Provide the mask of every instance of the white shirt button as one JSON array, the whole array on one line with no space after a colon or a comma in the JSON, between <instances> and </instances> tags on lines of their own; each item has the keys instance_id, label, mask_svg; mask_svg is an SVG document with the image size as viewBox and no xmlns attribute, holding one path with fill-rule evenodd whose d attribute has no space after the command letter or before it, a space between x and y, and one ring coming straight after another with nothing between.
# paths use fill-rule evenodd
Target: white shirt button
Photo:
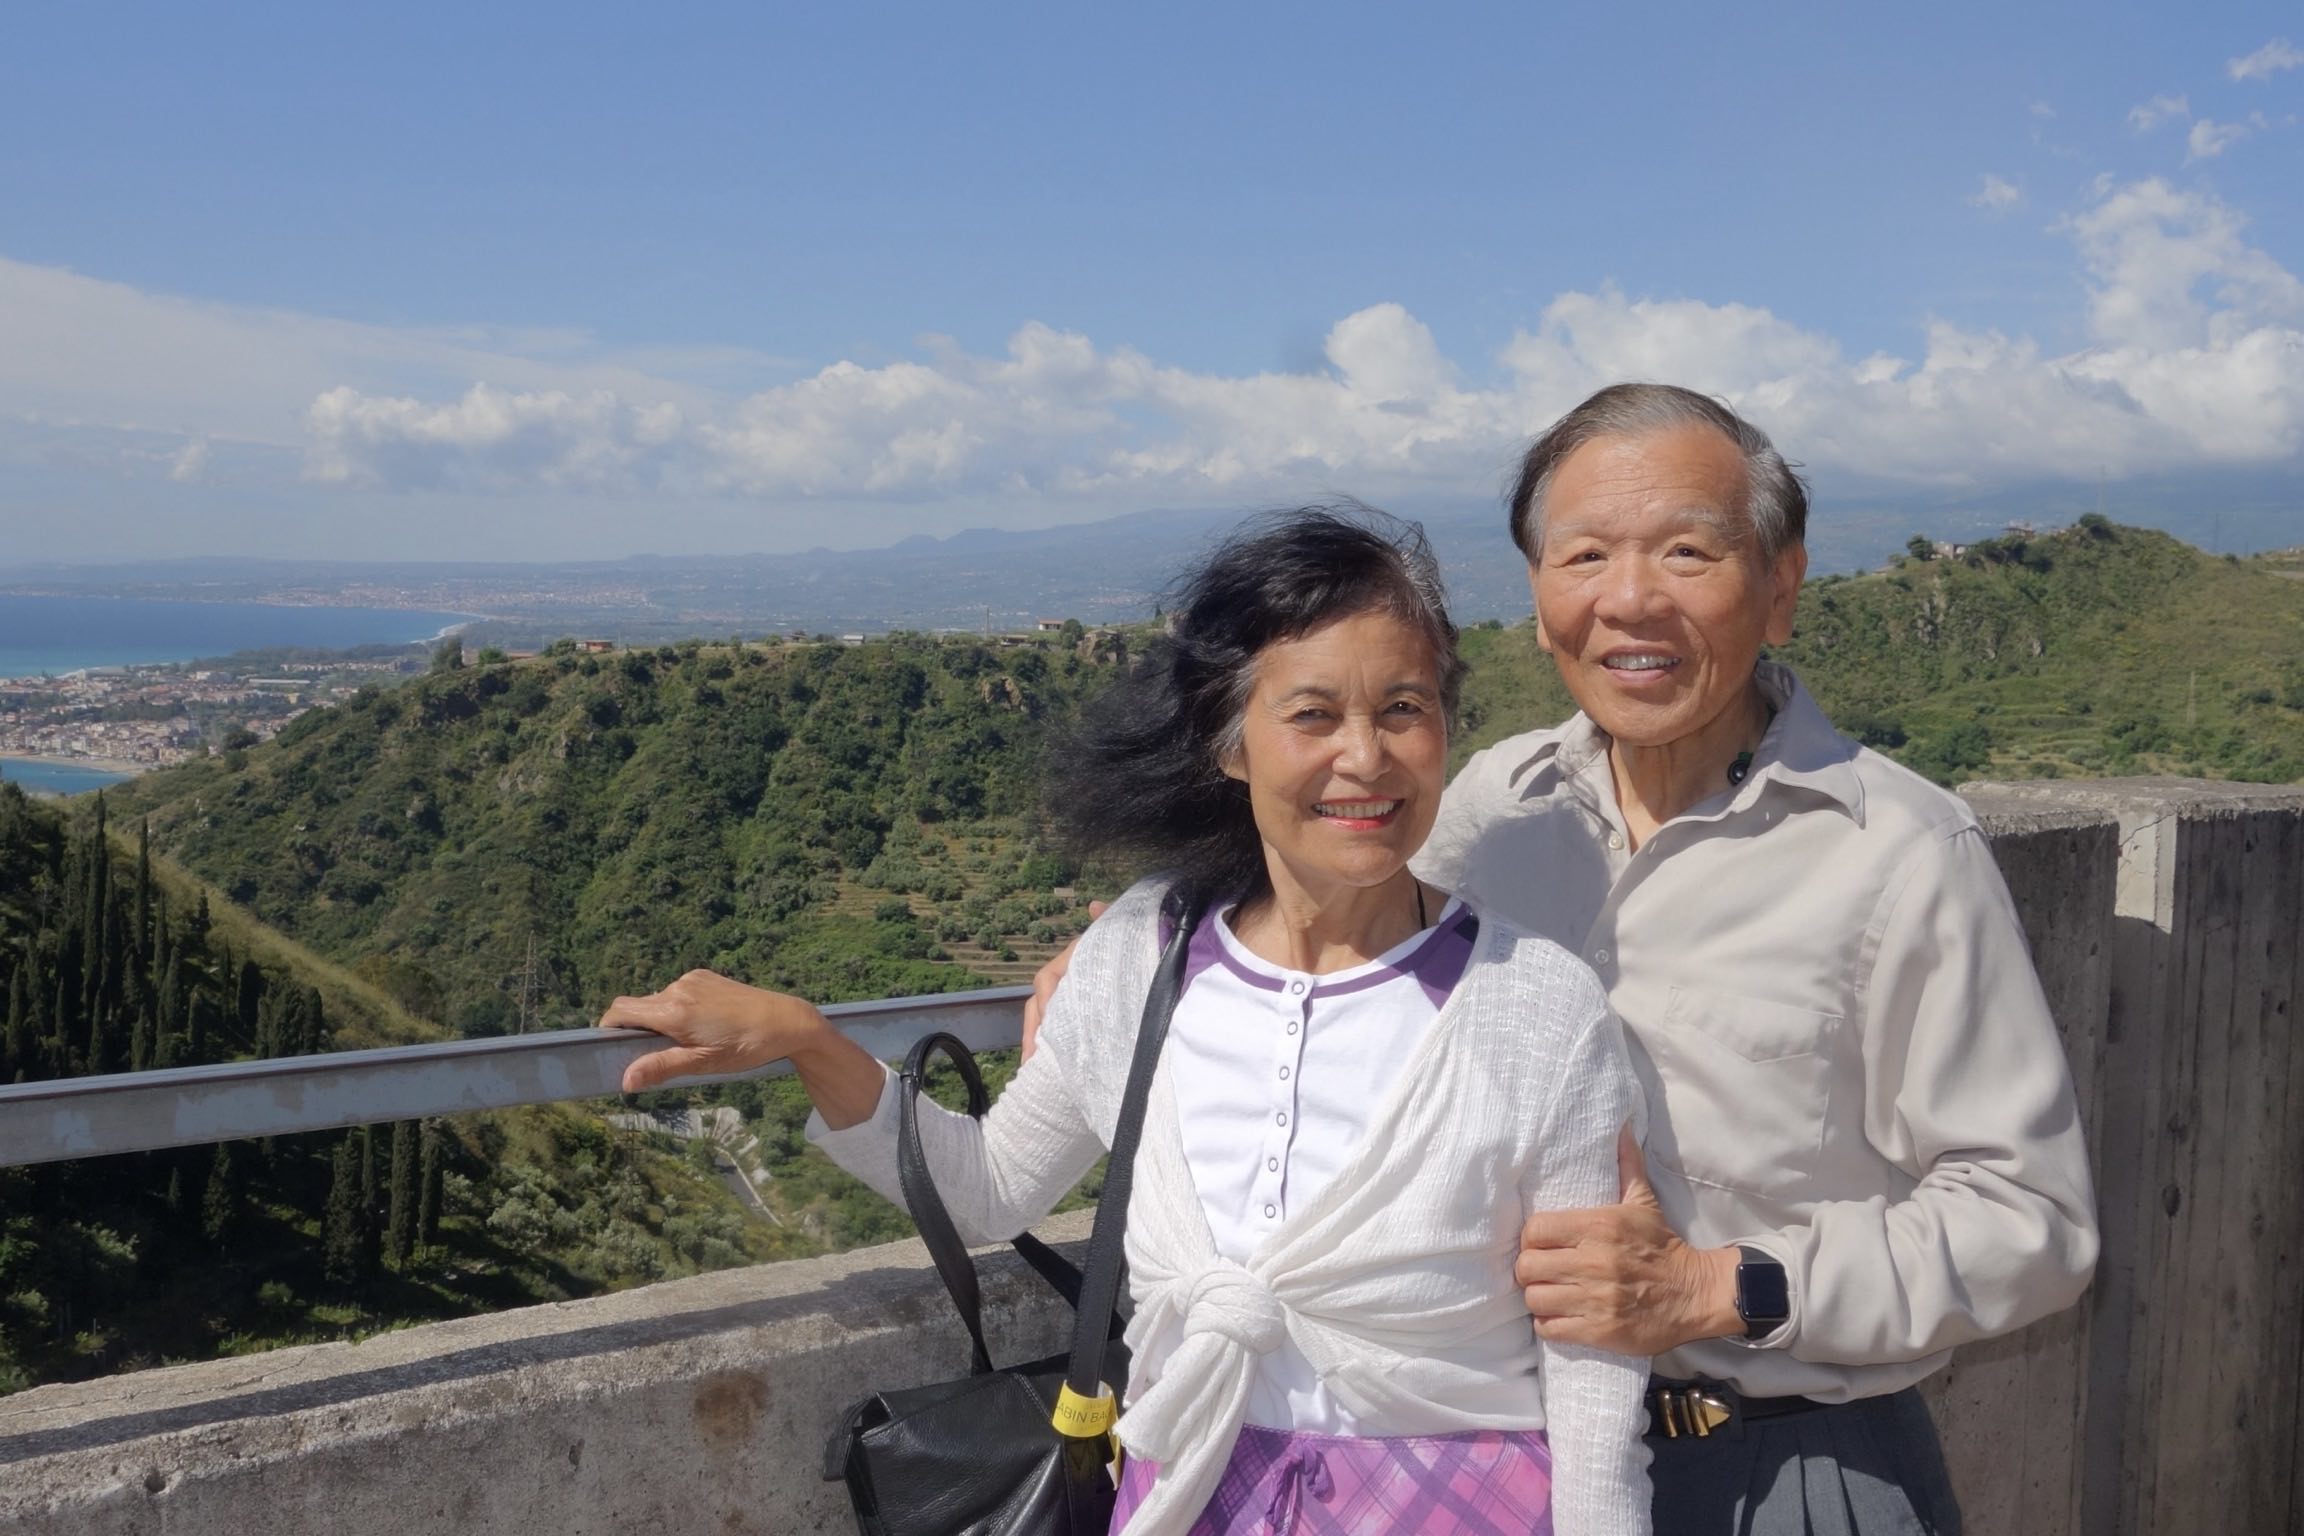
<instances>
[{"instance_id":1,"label":"white shirt button","mask_svg":"<svg viewBox=\"0 0 2304 1536\"><path fill-rule=\"evenodd\" d=\"M1301 981L1291 982L1290 989L1291 994L1300 995L1305 991L1305 984Z\"/></svg>"},{"instance_id":2,"label":"white shirt button","mask_svg":"<svg viewBox=\"0 0 2304 1536\"><path fill-rule=\"evenodd\" d=\"M1268 1219L1276 1218L1277 1214L1277 1209L1275 1205L1271 1204L1266 1204L1263 1209L1264 1216Z\"/></svg>"},{"instance_id":3,"label":"white shirt button","mask_svg":"<svg viewBox=\"0 0 2304 1536\"><path fill-rule=\"evenodd\" d=\"M1287 1113L1283 1111L1276 1114L1276 1124L1283 1127L1287 1126L1288 1120Z\"/></svg>"},{"instance_id":4,"label":"white shirt button","mask_svg":"<svg viewBox=\"0 0 2304 1536\"><path fill-rule=\"evenodd\" d=\"M1288 1035L1295 1035L1298 1031L1298 1022L1290 1021L1285 1028Z\"/></svg>"},{"instance_id":5,"label":"white shirt button","mask_svg":"<svg viewBox=\"0 0 2304 1536\"><path fill-rule=\"evenodd\" d=\"M1603 948L1593 951L1593 962L1604 966L1610 962L1611 954L1609 950Z\"/></svg>"},{"instance_id":6,"label":"white shirt button","mask_svg":"<svg viewBox=\"0 0 2304 1536\"><path fill-rule=\"evenodd\" d=\"M1622 833L1612 829L1609 833L1606 841L1608 849L1619 850L1623 848L1625 840Z\"/></svg>"},{"instance_id":7,"label":"white shirt button","mask_svg":"<svg viewBox=\"0 0 2304 1536\"><path fill-rule=\"evenodd\" d=\"M1286 1066L1281 1066L1278 1070L1279 1079L1286 1080L1291 1076L1290 1068Z\"/></svg>"},{"instance_id":8,"label":"white shirt button","mask_svg":"<svg viewBox=\"0 0 2304 1536\"><path fill-rule=\"evenodd\" d=\"M1279 1167L1279 1161L1275 1156L1267 1159L1267 1167L1269 1171L1277 1171Z\"/></svg>"}]
</instances>

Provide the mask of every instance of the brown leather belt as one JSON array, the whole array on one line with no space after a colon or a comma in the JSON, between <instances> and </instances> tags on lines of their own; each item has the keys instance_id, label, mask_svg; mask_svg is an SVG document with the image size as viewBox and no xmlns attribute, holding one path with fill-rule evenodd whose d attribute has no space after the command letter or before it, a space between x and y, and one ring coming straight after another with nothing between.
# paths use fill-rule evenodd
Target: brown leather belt
<instances>
[{"instance_id":1,"label":"brown leather belt","mask_svg":"<svg viewBox=\"0 0 2304 1536\"><path fill-rule=\"evenodd\" d=\"M1652 1378L1646 1397L1649 1414L1648 1436L1668 1439L1705 1438L1721 1434L1740 1434L1744 1422L1794 1414L1832 1406L1803 1396L1745 1397L1724 1384L1708 1382L1678 1382Z\"/></svg>"}]
</instances>

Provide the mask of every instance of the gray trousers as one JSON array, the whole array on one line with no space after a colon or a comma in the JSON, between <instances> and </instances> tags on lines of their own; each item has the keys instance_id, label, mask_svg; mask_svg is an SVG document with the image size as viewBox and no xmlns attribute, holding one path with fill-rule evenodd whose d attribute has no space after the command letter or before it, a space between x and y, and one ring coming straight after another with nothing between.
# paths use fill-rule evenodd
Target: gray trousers
<instances>
[{"instance_id":1,"label":"gray trousers","mask_svg":"<svg viewBox=\"0 0 2304 1536\"><path fill-rule=\"evenodd\" d=\"M1959 1536L1960 1519L1933 1423L1917 1392L1909 1389L1848 1404L1762 1420L1704 1438L1651 1436L1654 1536Z\"/></svg>"}]
</instances>

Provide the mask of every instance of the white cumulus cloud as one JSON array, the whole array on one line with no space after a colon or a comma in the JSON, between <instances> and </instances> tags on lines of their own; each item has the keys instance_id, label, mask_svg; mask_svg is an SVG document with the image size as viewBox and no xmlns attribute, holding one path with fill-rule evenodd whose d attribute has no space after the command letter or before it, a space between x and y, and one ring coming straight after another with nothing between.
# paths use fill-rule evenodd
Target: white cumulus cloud
<instances>
[{"instance_id":1,"label":"white cumulus cloud","mask_svg":"<svg viewBox=\"0 0 2304 1536\"><path fill-rule=\"evenodd\" d=\"M1669 380L1728 397L1806 463L1878 477L1957 486L2057 475L2294 463L2304 451L2304 283L2251 239L2244 217L2214 196L2158 178L2101 184L2057 225L2086 301L2086 343L2073 348L1937 317L1906 348L1851 356L1834 337L1766 307L1601 288L1557 294L1486 358L1452 357L1420 319L1399 303L1377 303L1336 320L1313 366L1270 372L1201 372L1080 333L1028 322L990 352L930 337L911 356L870 364L846 359L762 388L706 388L559 335L413 333L162 298L64 273L0 263L0 334L70 339L11 298L66 301L87 346L0 347L0 445L69 433L74 454L111 431L151 479L291 485L279 462L300 460L308 499L336 487L452 498L593 495L635 505L758 506L803 519L916 503L1003 509L1018 522L1162 504L1243 503L1324 492L1486 494L1525 437L1594 388L1623 378ZM2023 204L2014 182L1989 176L1972 202L1996 212ZM750 366L705 360L723 378Z\"/></svg>"},{"instance_id":2,"label":"white cumulus cloud","mask_svg":"<svg viewBox=\"0 0 2304 1536\"><path fill-rule=\"evenodd\" d=\"M195 483L203 478L212 459L212 447L205 439L196 439L185 444L170 460L169 479L181 484Z\"/></svg>"},{"instance_id":3,"label":"white cumulus cloud","mask_svg":"<svg viewBox=\"0 0 2304 1536\"><path fill-rule=\"evenodd\" d=\"M1019 328L1002 354L983 357L937 341L919 358L870 367L848 361L703 414L631 406L609 394L471 392L439 405L332 390L311 411L313 473L390 485L487 486L524 480L563 487L707 490L773 498L898 499L963 494L1072 498L1099 504L1218 498L1244 500L1330 486L1382 495L1404 486L1483 490L1525 435L1598 385L1624 378L1668 379L1729 397L1808 461L1880 476L1955 484L2003 478L2283 461L2304 441L2304 284L2247 239L2242 217L2214 198L2155 179L2107 186L2059 227L2072 244L2087 290L2090 346L2054 355L2030 338L1936 321L1916 357L1847 356L1834 339L1761 307L1600 291L1560 294L1474 378L1445 355L1426 325L1396 303L1348 314L1329 331L1321 368L1246 375L1203 374L1037 324Z\"/></svg>"},{"instance_id":4,"label":"white cumulus cloud","mask_svg":"<svg viewBox=\"0 0 2304 1536\"><path fill-rule=\"evenodd\" d=\"M2132 129L2139 133L2148 132L2163 122L2190 117L2190 109L2187 95L2163 95L2156 96L2130 110L2127 120Z\"/></svg>"},{"instance_id":5,"label":"white cumulus cloud","mask_svg":"<svg viewBox=\"0 0 2304 1536\"><path fill-rule=\"evenodd\" d=\"M2013 182L1994 174L1987 173L1983 176L1979 189L1968 198L1969 204L1995 214L2003 213L2020 205L2023 200L2023 193Z\"/></svg>"},{"instance_id":6,"label":"white cumulus cloud","mask_svg":"<svg viewBox=\"0 0 2304 1536\"><path fill-rule=\"evenodd\" d=\"M2275 38L2249 54L2227 61L2227 74L2235 81L2265 80L2277 73L2304 65L2304 52L2285 38Z\"/></svg>"},{"instance_id":7,"label":"white cumulus cloud","mask_svg":"<svg viewBox=\"0 0 2304 1536\"><path fill-rule=\"evenodd\" d=\"M2193 161L2214 158L2221 155L2226 149L2248 137L2254 130L2252 125L2245 123L2218 123L2206 117L2193 122L2187 134L2187 159Z\"/></svg>"}]
</instances>

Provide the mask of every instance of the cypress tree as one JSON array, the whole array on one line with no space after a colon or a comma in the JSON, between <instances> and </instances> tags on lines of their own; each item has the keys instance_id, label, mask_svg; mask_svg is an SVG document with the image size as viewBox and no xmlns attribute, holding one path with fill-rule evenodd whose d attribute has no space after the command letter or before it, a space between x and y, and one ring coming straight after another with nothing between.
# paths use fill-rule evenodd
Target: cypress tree
<instances>
[{"instance_id":1,"label":"cypress tree","mask_svg":"<svg viewBox=\"0 0 2304 1536\"><path fill-rule=\"evenodd\" d=\"M85 1070L91 1075L113 1072L119 1059L118 1021L109 1008L98 1002L88 1030Z\"/></svg>"},{"instance_id":2,"label":"cypress tree","mask_svg":"<svg viewBox=\"0 0 2304 1536\"><path fill-rule=\"evenodd\" d=\"M331 1184L324 1209L322 1242L324 1275L330 1282L346 1287L363 1278L367 1254L357 1157L352 1134L339 1139L333 1156Z\"/></svg>"},{"instance_id":3,"label":"cypress tree","mask_svg":"<svg viewBox=\"0 0 2304 1536\"><path fill-rule=\"evenodd\" d=\"M153 911L153 891L148 818L140 818L138 829L138 857L135 888L135 943L140 959L148 960Z\"/></svg>"},{"instance_id":4,"label":"cypress tree","mask_svg":"<svg viewBox=\"0 0 2304 1536\"><path fill-rule=\"evenodd\" d=\"M48 1031L48 1044L51 1061L50 1076L64 1076L71 1074L72 1054L70 1045L71 1025L75 1021L74 994L69 976L60 968L56 978Z\"/></svg>"},{"instance_id":5,"label":"cypress tree","mask_svg":"<svg viewBox=\"0 0 2304 1536\"><path fill-rule=\"evenodd\" d=\"M304 1054L323 1053L329 1048L330 1034L323 996L316 988L305 988L304 993L305 998L304 1019Z\"/></svg>"},{"instance_id":6,"label":"cypress tree","mask_svg":"<svg viewBox=\"0 0 2304 1536\"><path fill-rule=\"evenodd\" d=\"M268 991L262 995L256 1009L253 1049L259 1059L268 1059L284 1054L282 1047L282 1031L279 1017L282 1004L278 993Z\"/></svg>"},{"instance_id":7,"label":"cypress tree","mask_svg":"<svg viewBox=\"0 0 2304 1536\"><path fill-rule=\"evenodd\" d=\"M401 1268L410 1257L418 1216L417 1166L419 1161L416 1121L402 1121L393 1125L389 1208L384 1237L384 1256L394 1268Z\"/></svg>"},{"instance_id":8,"label":"cypress tree","mask_svg":"<svg viewBox=\"0 0 2304 1536\"><path fill-rule=\"evenodd\" d=\"M189 1063L198 1064L206 1060L210 1002L204 991L193 991L184 1011L185 1029L185 1058Z\"/></svg>"},{"instance_id":9,"label":"cypress tree","mask_svg":"<svg viewBox=\"0 0 2304 1536\"><path fill-rule=\"evenodd\" d=\"M32 962L28 958L14 969L10 983L4 1036L0 1036L0 1079L12 1080L18 1071L29 1071L34 1050L30 1013L28 977Z\"/></svg>"},{"instance_id":10,"label":"cypress tree","mask_svg":"<svg viewBox=\"0 0 2304 1536\"><path fill-rule=\"evenodd\" d=\"M445 1130L437 1120L425 1120L421 1130L420 1188L415 1241L420 1247L429 1248L438 1242L444 1195Z\"/></svg>"},{"instance_id":11,"label":"cypress tree","mask_svg":"<svg viewBox=\"0 0 2304 1536\"><path fill-rule=\"evenodd\" d=\"M240 1224L242 1200L231 1142L217 1143L202 1199L202 1231L209 1243L220 1249L225 1248Z\"/></svg>"},{"instance_id":12,"label":"cypress tree","mask_svg":"<svg viewBox=\"0 0 2304 1536\"><path fill-rule=\"evenodd\" d=\"M356 1129L359 1164L361 1204L364 1217L373 1224L381 1209L383 1190L380 1180L374 1125L364 1125Z\"/></svg>"},{"instance_id":13,"label":"cypress tree","mask_svg":"<svg viewBox=\"0 0 2304 1536\"><path fill-rule=\"evenodd\" d=\"M237 974L234 1014L242 1039L253 1041L257 1035L259 1005L265 990L261 971L252 959L242 959Z\"/></svg>"},{"instance_id":14,"label":"cypress tree","mask_svg":"<svg viewBox=\"0 0 2304 1536\"><path fill-rule=\"evenodd\" d=\"M162 1067L181 1065L185 1059L185 1036L188 1028L187 1009L179 956L171 948L161 980L155 991L155 1064Z\"/></svg>"}]
</instances>

